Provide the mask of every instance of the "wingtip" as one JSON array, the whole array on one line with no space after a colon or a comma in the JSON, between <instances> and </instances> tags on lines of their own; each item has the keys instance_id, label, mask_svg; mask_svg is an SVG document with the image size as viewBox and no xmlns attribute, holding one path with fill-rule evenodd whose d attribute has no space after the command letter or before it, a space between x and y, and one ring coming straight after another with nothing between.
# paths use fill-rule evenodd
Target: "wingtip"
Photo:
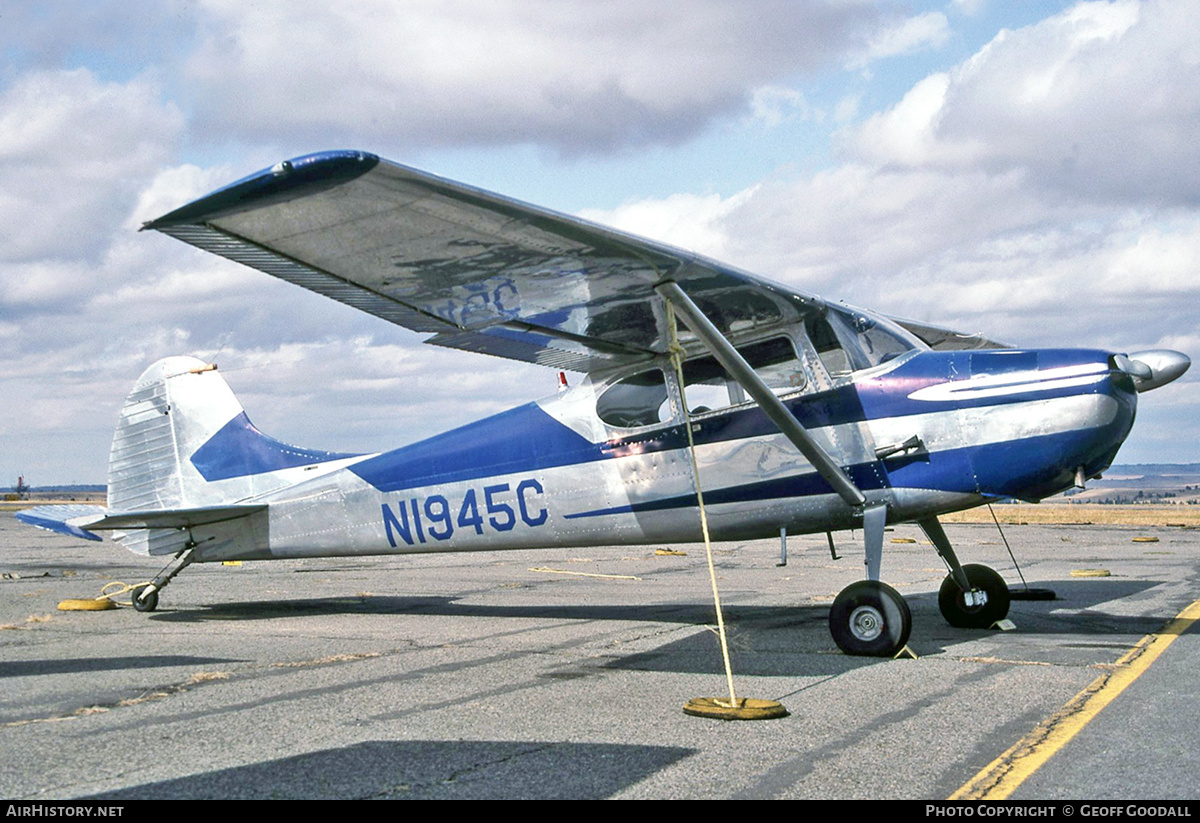
<instances>
[{"instance_id":1,"label":"wingtip","mask_svg":"<svg viewBox=\"0 0 1200 823\"><path fill-rule=\"evenodd\" d=\"M332 150L307 154L282 161L269 168L260 170L153 220L144 222L139 230L160 230L178 225L199 223L225 214L236 212L292 195L296 190L310 186L332 186L348 181L368 172L380 162L378 155L360 150Z\"/></svg>"}]
</instances>

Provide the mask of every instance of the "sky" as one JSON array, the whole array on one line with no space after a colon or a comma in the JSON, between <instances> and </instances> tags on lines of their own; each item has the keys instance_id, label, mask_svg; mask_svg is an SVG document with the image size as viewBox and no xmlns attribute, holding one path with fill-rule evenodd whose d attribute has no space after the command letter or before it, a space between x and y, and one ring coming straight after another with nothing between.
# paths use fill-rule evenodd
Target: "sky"
<instances>
[{"instance_id":1,"label":"sky","mask_svg":"<svg viewBox=\"0 0 1200 823\"><path fill-rule=\"evenodd\" d=\"M1189 0L876 2L861 0L638 0L346 0L342 2L206 0L0 4L0 484L104 483L112 432L124 397L139 374L158 357L189 353L216 362L258 428L282 440L311 448L365 453L390 449L555 392L556 374L547 369L422 345L422 336L138 227L145 221L279 160L320 150L352 148L702 253L803 291L1028 347L1170 348L1200 356L1200 5ZM1137 423L1117 462L1200 462L1200 368L1140 399Z\"/></svg>"}]
</instances>

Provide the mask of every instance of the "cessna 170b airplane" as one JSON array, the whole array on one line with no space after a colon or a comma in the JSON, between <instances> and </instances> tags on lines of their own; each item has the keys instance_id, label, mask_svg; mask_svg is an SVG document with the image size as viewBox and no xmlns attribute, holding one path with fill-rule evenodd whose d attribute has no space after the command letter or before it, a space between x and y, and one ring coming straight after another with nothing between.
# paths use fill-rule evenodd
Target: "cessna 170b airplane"
<instances>
[{"instance_id":1,"label":"cessna 170b airplane","mask_svg":"<svg viewBox=\"0 0 1200 823\"><path fill-rule=\"evenodd\" d=\"M291 447L256 430L214 366L188 356L161 359L140 376L123 406L110 455L107 507L37 507L17 515L29 523L94 540L105 530L134 552L175 557L155 580L133 592L136 609L151 612L164 585L193 562L699 541L698 489L714 540L857 529L864 535L866 578L842 590L830 609L830 627L837 645L850 654L892 655L905 646L912 622L905 600L880 579L885 524L911 521L922 528L950 570L938 598L944 617L956 627L987 627L1008 614L1009 592L1001 576L985 566L960 564L937 515L1006 498L1038 500L1095 477L1109 466L1132 426L1138 394L1178 378L1191 363L1182 353L1160 350L1124 354L1088 349L1012 349L981 338L828 302L689 253L387 162L366 152L334 151L299 157L248 177L144 225L432 337L428 343L585 373L586 380L553 396L382 454L342 454Z\"/></svg>"}]
</instances>

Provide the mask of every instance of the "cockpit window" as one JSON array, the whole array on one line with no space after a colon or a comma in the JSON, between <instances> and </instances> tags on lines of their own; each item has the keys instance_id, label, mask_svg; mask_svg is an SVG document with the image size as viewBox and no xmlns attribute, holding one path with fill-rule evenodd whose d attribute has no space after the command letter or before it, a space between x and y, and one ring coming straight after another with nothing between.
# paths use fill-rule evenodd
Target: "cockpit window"
<instances>
[{"instance_id":1,"label":"cockpit window","mask_svg":"<svg viewBox=\"0 0 1200 823\"><path fill-rule=\"evenodd\" d=\"M660 368L653 368L622 379L608 387L599 397L596 408L597 414L602 421L614 427L633 428L667 423L674 418L677 401L671 401L667 383L668 375ZM689 359L683 363L684 391L691 415L701 414L745 402L748 398L741 387L711 355ZM780 337L737 347L740 353L768 387L778 394L799 390L808 386L808 376L789 337Z\"/></svg>"},{"instance_id":2,"label":"cockpit window","mask_svg":"<svg viewBox=\"0 0 1200 823\"><path fill-rule=\"evenodd\" d=\"M690 359L683 364L684 390L691 414L700 414L743 402L747 399L742 388L712 356ZM803 389L807 384L807 375L796 355L793 345L789 338L780 337L738 347L738 351L768 387L777 393Z\"/></svg>"},{"instance_id":3,"label":"cockpit window","mask_svg":"<svg viewBox=\"0 0 1200 823\"><path fill-rule=\"evenodd\" d=\"M597 403L597 413L602 421L616 427L631 428L652 425L670 420L672 415L664 372L657 368L642 372L623 379L608 388L600 397Z\"/></svg>"}]
</instances>

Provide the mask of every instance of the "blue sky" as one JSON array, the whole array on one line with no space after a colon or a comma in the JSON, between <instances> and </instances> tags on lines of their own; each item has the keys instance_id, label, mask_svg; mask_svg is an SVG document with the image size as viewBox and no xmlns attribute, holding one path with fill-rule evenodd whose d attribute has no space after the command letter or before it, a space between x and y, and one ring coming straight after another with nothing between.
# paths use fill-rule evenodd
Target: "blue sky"
<instances>
[{"instance_id":1,"label":"blue sky","mask_svg":"<svg viewBox=\"0 0 1200 823\"><path fill-rule=\"evenodd\" d=\"M420 345L420 336L137 228L142 222L279 159L324 149L357 149L698 251L806 291L1027 346L1093 346L1122 351L1164 347L1199 354L1197 261L1200 253L1200 8L1182 0L1073 3L976 0L926 3L764 0L729 2L357 0L341 3L158 2L7 4L0 15L0 344L0 483L104 482L111 433L122 399L138 373L158 357L185 352L216 360L259 428L288 442L337 451L381 451L555 391L552 371ZM1137 425L1118 462L1200 462L1200 388L1190 375L1142 398Z\"/></svg>"}]
</instances>

